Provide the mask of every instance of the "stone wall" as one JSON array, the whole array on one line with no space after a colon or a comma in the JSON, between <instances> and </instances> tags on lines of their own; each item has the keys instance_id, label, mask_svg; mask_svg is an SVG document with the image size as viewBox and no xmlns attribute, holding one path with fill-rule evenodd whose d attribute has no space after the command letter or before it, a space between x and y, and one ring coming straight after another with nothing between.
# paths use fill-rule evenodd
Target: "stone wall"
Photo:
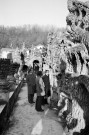
<instances>
[{"instance_id":1,"label":"stone wall","mask_svg":"<svg viewBox=\"0 0 89 135\"><path fill-rule=\"evenodd\" d=\"M19 92L20 93L22 85L23 85L23 79L18 86L13 94L9 100L9 101L5 106L0 115L0 134L2 134L5 129L6 129L8 125L8 121L11 114L13 110L13 109L18 97Z\"/></svg>"}]
</instances>

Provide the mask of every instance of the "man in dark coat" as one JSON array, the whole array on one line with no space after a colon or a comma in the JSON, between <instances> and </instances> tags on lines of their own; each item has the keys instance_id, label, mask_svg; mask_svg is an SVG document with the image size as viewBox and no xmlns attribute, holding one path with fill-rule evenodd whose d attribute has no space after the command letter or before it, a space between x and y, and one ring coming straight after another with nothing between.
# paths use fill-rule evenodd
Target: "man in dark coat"
<instances>
[{"instance_id":1,"label":"man in dark coat","mask_svg":"<svg viewBox=\"0 0 89 135\"><path fill-rule=\"evenodd\" d=\"M33 102L34 104L33 100L34 94L36 90L35 91L36 87L36 76L34 72L33 73L33 69L32 68L26 78L26 80L28 88L28 102L32 104Z\"/></svg>"},{"instance_id":2,"label":"man in dark coat","mask_svg":"<svg viewBox=\"0 0 89 135\"><path fill-rule=\"evenodd\" d=\"M50 88L50 84L49 75L49 71L47 70L46 69L45 74L43 77L43 81L45 86L45 104L47 104L47 98L51 95Z\"/></svg>"},{"instance_id":3,"label":"man in dark coat","mask_svg":"<svg viewBox=\"0 0 89 135\"><path fill-rule=\"evenodd\" d=\"M42 108L43 102L43 98L45 94L44 89L44 83L42 77L42 73L43 72L39 71L38 70L36 80L36 84L37 96L36 103L35 107L36 111L40 111L40 112L44 111Z\"/></svg>"}]
</instances>

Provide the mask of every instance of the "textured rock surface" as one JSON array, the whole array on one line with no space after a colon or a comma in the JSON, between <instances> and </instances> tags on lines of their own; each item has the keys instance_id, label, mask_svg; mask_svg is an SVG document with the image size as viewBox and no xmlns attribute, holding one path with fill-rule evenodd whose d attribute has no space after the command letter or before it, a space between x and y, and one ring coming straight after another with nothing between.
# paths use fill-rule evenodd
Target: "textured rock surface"
<instances>
[{"instance_id":1,"label":"textured rock surface","mask_svg":"<svg viewBox=\"0 0 89 135\"><path fill-rule=\"evenodd\" d=\"M78 115L81 115L82 113L80 112L84 112L83 118L85 121L85 126L84 130L81 131L81 133L75 133L71 135L75 135L77 134L82 135L87 135L89 134L88 130L89 124L89 113L88 115L89 109L89 85L88 81L89 79L89 2L82 2L75 0L68 0L68 5L69 15L66 17L67 27L66 31L63 33L64 32L53 31L50 33L49 34L48 38L48 42L50 53L49 54L51 59L50 60L52 63L53 64L55 64L57 68L57 61L58 59L58 64L60 68L61 62L61 58L66 64L66 73L74 74L76 76L77 74L77 77L73 77L65 75L64 74L64 78L59 79L60 82L62 79L62 83L59 87L61 91L62 92L66 94L71 101L75 100L76 102L75 109L77 104L78 105L77 110L79 111ZM77 126L81 127L80 129L82 129L81 123L80 121L78 124L77 122ZM81 108L80 111L78 110L79 106ZM56 60L54 60L54 63L53 62L53 58L54 59L56 58ZM78 116L77 115L77 119L75 120L78 120ZM53 52L53 55L50 54L52 54L51 52ZM73 125L72 121L71 124L72 125ZM75 131L72 130L74 133L76 130ZM70 106L73 106L73 102L72 105ZM69 111L72 112L73 110ZM59 52L56 52L57 49L57 51ZM58 53L58 57L57 54L57 53Z\"/></svg>"},{"instance_id":2,"label":"textured rock surface","mask_svg":"<svg viewBox=\"0 0 89 135\"><path fill-rule=\"evenodd\" d=\"M81 116L81 112L83 112L83 117L81 119L79 123L77 123L77 126L75 127L75 130L78 125L80 127L81 130L82 128L81 128L82 126L85 128L80 132L80 130L79 131L77 130L77 132L80 132L79 135L83 135L84 134L84 135L88 135L89 132L88 127L89 127L89 88L88 87L89 87L89 83L88 82L89 82L89 77L87 77L83 75L77 77L72 77L70 75L67 74L65 74L64 77L61 78L59 82L61 88L61 92L62 92L67 95L66 96L68 96L69 101L72 101L72 103L71 106L68 105L68 108L71 108L72 105L72 109L70 109L70 112L72 116L71 117L72 119L76 117L78 121L79 114ZM73 108L76 108L77 113L79 111L78 115L77 115L77 117L76 117L76 114L73 115ZM73 107L73 102L75 100L77 104L79 106L76 108L76 105ZM70 127L71 125L73 126L72 124L72 121L70 122L70 126L68 125L69 126L68 128L70 128L70 130L69 131L72 131L73 133L74 127L73 130ZM84 121L84 123L82 123L82 124L84 124L84 125L81 125L81 122L82 120ZM81 108L80 111L78 109ZM76 130L74 131L75 132ZM69 114L67 116L68 116ZM59 100L60 101L60 100ZM84 120L83 119L84 119ZM85 125L85 126L84 126ZM76 135L76 134L75 135Z\"/></svg>"},{"instance_id":3,"label":"textured rock surface","mask_svg":"<svg viewBox=\"0 0 89 135\"><path fill-rule=\"evenodd\" d=\"M49 56L48 58L50 62L49 63L53 68L58 70L60 63L60 59L63 59L67 64L67 72L76 72L80 74L86 74L89 72L87 68L88 67L89 57L89 22L89 2L82 2L75 0L68 0L68 6L69 14L66 18L67 25L67 29L60 31L62 30L54 30L49 33L48 38L49 52ZM74 68L76 65L77 62L77 66L74 70ZM76 61L76 63L74 62L72 61ZM86 72L86 73L84 72L85 70ZM53 64L50 64L51 63Z\"/></svg>"},{"instance_id":4,"label":"textured rock surface","mask_svg":"<svg viewBox=\"0 0 89 135\"><path fill-rule=\"evenodd\" d=\"M71 30L71 37L72 41L78 42L80 43L84 43L88 50L89 53L89 40L88 36L89 32L89 1L84 3L85 2L81 2L76 0L68 0L68 6L69 14L66 18L67 25L70 26Z\"/></svg>"}]
</instances>

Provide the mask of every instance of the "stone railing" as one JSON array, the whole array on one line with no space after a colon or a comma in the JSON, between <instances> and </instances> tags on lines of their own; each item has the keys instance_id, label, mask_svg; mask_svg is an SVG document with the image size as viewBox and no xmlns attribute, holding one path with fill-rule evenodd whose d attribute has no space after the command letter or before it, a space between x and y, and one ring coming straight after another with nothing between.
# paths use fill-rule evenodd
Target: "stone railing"
<instances>
[{"instance_id":1,"label":"stone railing","mask_svg":"<svg viewBox=\"0 0 89 135\"><path fill-rule=\"evenodd\" d=\"M13 110L15 104L18 98L18 96L21 90L21 88L23 84L23 79L19 84L15 91L10 98L9 101L5 106L0 115L0 133L1 135L6 128L7 128L8 124L9 117L10 117Z\"/></svg>"}]
</instances>

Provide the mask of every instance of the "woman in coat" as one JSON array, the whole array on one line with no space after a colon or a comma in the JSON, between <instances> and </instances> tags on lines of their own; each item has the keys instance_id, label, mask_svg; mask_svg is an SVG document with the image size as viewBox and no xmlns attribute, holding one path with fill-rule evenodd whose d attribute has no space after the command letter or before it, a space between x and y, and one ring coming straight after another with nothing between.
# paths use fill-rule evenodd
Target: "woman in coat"
<instances>
[{"instance_id":1,"label":"woman in coat","mask_svg":"<svg viewBox=\"0 0 89 135\"><path fill-rule=\"evenodd\" d=\"M42 72L40 71L37 72L36 82L36 86L37 96L35 108L36 110L41 112L45 110L42 109L44 94L45 95L44 87L44 83L42 77Z\"/></svg>"}]
</instances>

